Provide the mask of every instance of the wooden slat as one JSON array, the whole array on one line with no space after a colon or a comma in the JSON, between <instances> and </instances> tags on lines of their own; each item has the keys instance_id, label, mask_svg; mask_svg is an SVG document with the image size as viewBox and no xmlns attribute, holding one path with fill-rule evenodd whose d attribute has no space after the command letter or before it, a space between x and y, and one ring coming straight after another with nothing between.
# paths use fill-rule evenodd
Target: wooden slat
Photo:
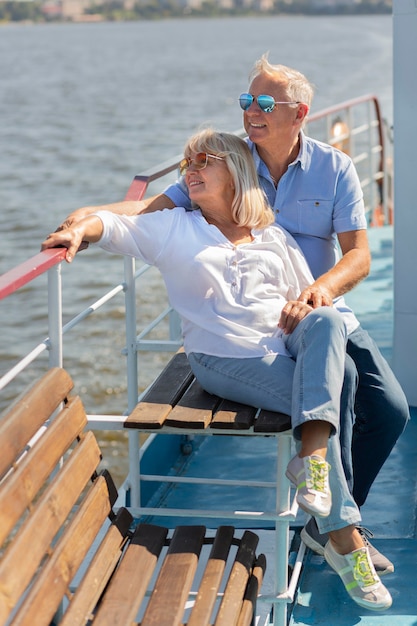
<instances>
[{"instance_id":1,"label":"wooden slat","mask_svg":"<svg viewBox=\"0 0 417 626\"><path fill-rule=\"evenodd\" d=\"M196 599L186 626L206 626L211 624L210 618L214 609L220 588L234 534L234 527L230 526L221 526L217 531L213 545L198 591Z\"/></svg>"},{"instance_id":2,"label":"wooden slat","mask_svg":"<svg viewBox=\"0 0 417 626\"><path fill-rule=\"evenodd\" d=\"M154 590L149 602L142 621L142 626L177 626L181 625L185 606L194 577L205 533L205 526L186 526L176 528L163 564L155 584Z\"/></svg>"},{"instance_id":3,"label":"wooden slat","mask_svg":"<svg viewBox=\"0 0 417 626\"><path fill-rule=\"evenodd\" d=\"M266 558L264 554L261 554L258 558L254 566L245 594L241 610L237 624L237 626L251 626L256 609L256 602L262 583L266 568Z\"/></svg>"},{"instance_id":4,"label":"wooden slat","mask_svg":"<svg viewBox=\"0 0 417 626\"><path fill-rule=\"evenodd\" d=\"M150 403L142 401L134 408L132 412L127 418L124 423L124 427L129 428L137 428L155 430L162 428L167 417L172 410L172 406L169 404L162 404Z\"/></svg>"},{"instance_id":5,"label":"wooden slat","mask_svg":"<svg viewBox=\"0 0 417 626\"><path fill-rule=\"evenodd\" d=\"M255 560L255 552L259 539L257 535L250 531L245 531L242 537L236 558L233 565L215 623L215 626L235 626L238 620L242 601L248 582L252 567Z\"/></svg>"},{"instance_id":6,"label":"wooden slat","mask_svg":"<svg viewBox=\"0 0 417 626\"><path fill-rule=\"evenodd\" d=\"M13 626L31 626L35 623L39 626L49 626L72 580L104 522L111 510L114 488L110 475L107 473L98 477L94 482L70 523L66 525L65 530L54 547L52 554L42 568L13 621Z\"/></svg>"},{"instance_id":7,"label":"wooden slat","mask_svg":"<svg viewBox=\"0 0 417 626\"><path fill-rule=\"evenodd\" d=\"M254 428L254 432L259 433L272 433L283 432L291 430L291 417L283 413L264 410L261 410L255 422Z\"/></svg>"},{"instance_id":8,"label":"wooden slat","mask_svg":"<svg viewBox=\"0 0 417 626\"><path fill-rule=\"evenodd\" d=\"M203 429L210 425L214 413L220 401L218 397L207 393L195 379L189 388L169 415L166 420L166 425L180 428Z\"/></svg>"},{"instance_id":9,"label":"wooden slat","mask_svg":"<svg viewBox=\"0 0 417 626\"><path fill-rule=\"evenodd\" d=\"M84 408L80 399L76 397L64 408L39 440L19 464L14 472L9 475L2 486L0 493L0 546L20 518L25 510L29 506L63 454L67 451L73 441L82 431L87 422Z\"/></svg>"},{"instance_id":10,"label":"wooden slat","mask_svg":"<svg viewBox=\"0 0 417 626\"><path fill-rule=\"evenodd\" d=\"M60 368L54 368L50 370L12 405L1 417L0 436L2 448L0 458L0 477L4 475L22 452L27 444L41 426L53 413L73 387L73 383L67 372Z\"/></svg>"},{"instance_id":11,"label":"wooden slat","mask_svg":"<svg viewBox=\"0 0 417 626\"><path fill-rule=\"evenodd\" d=\"M223 399L210 425L211 428L225 429L248 430L254 423L257 410L256 408L243 404Z\"/></svg>"},{"instance_id":12,"label":"wooden slat","mask_svg":"<svg viewBox=\"0 0 417 626\"><path fill-rule=\"evenodd\" d=\"M224 429L249 430L253 425L254 433L271 433L282 432L291 429L291 418L283 413L261 410L255 420L258 409L247 405L223 399L205 392L194 378L185 353L181 349L171 360L145 395L125 421L124 426L130 428L157 430L162 429L164 425L184 429L204 429L208 427L215 429Z\"/></svg>"},{"instance_id":13,"label":"wooden slat","mask_svg":"<svg viewBox=\"0 0 417 626\"><path fill-rule=\"evenodd\" d=\"M91 615L117 564L119 562L129 528L132 522L132 517L126 508L120 508L113 522L108 529L105 536L98 547L86 572L79 584L59 626L84 626Z\"/></svg>"},{"instance_id":14,"label":"wooden slat","mask_svg":"<svg viewBox=\"0 0 417 626\"><path fill-rule=\"evenodd\" d=\"M12 609L15 605L34 574L55 535L69 514L84 487L94 472L101 458L101 454L93 433L88 432L77 448L72 452L71 456L37 503L36 508L22 528L14 542L9 546L0 563L0 624L3 624Z\"/></svg>"},{"instance_id":15,"label":"wooden slat","mask_svg":"<svg viewBox=\"0 0 417 626\"><path fill-rule=\"evenodd\" d=\"M136 530L118 569L111 581L93 622L94 626L120 626L132 623L147 590L148 585L167 536L168 529L146 524L140 524ZM168 581L169 585L176 585L175 581ZM158 626L163 626L163 623L158 623Z\"/></svg>"},{"instance_id":16,"label":"wooden slat","mask_svg":"<svg viewBox=\"0 0 417 626\"><path fill-rule=\"evenodd\" d=\"M173 357L146 394L141 401L135 408L126 420L124 424L125 428L133 428L156 429L161 428L166 418L185 391L193 379L193 376L185 353L179 352Z\"/></svg>"}]
</instances>

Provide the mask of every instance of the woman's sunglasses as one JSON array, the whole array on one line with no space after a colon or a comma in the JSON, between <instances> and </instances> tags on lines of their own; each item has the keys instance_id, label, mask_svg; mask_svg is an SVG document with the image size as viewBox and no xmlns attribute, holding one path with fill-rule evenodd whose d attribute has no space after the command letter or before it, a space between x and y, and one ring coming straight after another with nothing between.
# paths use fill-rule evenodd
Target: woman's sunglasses
<instances>
[{"instance_id":1,"label":"woman's sunglasses","mask_svg":"<svg viewBox=\"0 0 417 626\"><path fill-rule=\"evenodd\" d=\"M184 176L187 171L191 165L197 170L201 170L205 168L208 163L208 159L211 158L219 160L223 160L223 157L221 157L203 152L195 154L193 158L188 157L181 160L179 164L179 171L181 176Z\"/></svg>"},{"instance_id":2,"label":"woman's sunglasses","mask_svg":"<svg viewBox=\"0 0 417 626\"><path fill-rule=\"evenodd\" d=\"M245 111L249 109L253 102L256 101L261 110L266 113L269 113L273 111L276 105L296 105L301 103L299 102L275 101L273 96L267 95L260 95L256 97L249 93L244 93L240 95L239 100L240 107Z\"/></svg>"}]
</instances>

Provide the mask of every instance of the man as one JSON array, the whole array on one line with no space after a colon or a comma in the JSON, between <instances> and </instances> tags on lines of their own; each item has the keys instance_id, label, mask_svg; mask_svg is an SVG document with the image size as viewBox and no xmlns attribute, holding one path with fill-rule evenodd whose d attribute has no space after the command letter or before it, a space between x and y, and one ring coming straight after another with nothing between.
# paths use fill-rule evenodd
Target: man
<instances>
[{"instance_id":1,"label":"man","mask_svg":"<svg viewBox=\"0 0 417 626\"><path fill-rule=\"evenodd\" d=\"M370 268L370 254L368 245L362 192L357 174L350 158L338 150L307 137L302 130L312 101L313 88L303 74L284 66L270 64L264 54L251 71L249 92L241 95L239 101L244 113L244 124L260 182L276 215L276 221L292 234L304 252L316 281L299 295L300 303L308 303L315 307L327 305L350 290L368 275ZM408 404L400 385L374 342L358 323L348 338L345 381L358 380L355 407L349 406L346 399L350 394L342 394L341 435L342 459L347 479L357 506L362 506L375 479L409 419ZM123 202L103 207L86 207L73 212L60 228L64 228L84 216L101 208L122 214L134 214L179 206L191 207L185 183L181 180L166 189L164 194L139 202ZM302 531L302 539L312 549L323 555L327 536L319 534L315 521L312 517ZM394 570L394 565L371 544L364 535L377 573L381 576ZM294 308L286 321L285 331L290 333L298 321ZM343 255L338 254L337 242Z\"/></svg>"}]
</instances>

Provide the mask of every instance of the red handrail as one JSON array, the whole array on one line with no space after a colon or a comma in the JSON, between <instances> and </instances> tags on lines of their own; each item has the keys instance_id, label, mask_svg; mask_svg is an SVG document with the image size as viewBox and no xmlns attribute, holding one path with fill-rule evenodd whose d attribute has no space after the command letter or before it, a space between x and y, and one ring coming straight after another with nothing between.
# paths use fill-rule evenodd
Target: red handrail
<instances>
[{"instance_id":1,"label":"red handrail","mask_svg":"<svg viewBox=\"0 0 417 626\"><path fill-rule=\"evenodd\" d=\"M43 251L34 256L0 276L0 299L5 298L35 278L39 276L55 265L59 263L65 259L66 252L66 248L56 248Z\"/></svg>"}]
</instances>

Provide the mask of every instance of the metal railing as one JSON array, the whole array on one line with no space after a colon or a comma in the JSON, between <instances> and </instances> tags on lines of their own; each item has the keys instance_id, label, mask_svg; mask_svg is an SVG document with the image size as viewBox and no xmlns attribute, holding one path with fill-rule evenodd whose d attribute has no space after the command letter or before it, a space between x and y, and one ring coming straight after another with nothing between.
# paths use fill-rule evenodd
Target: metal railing
<instances>
[{"instance_id":1,"label":"metal railing","mask_svg":"<svg viewBox=\"0 0 417 626\"><path fill-rule=\"evenodd\" d=\"M370 227L392 223L392 198L393 194L392 175L392 143L391 132L382 116L378 100L375 96L367 95L344 102L339 105L327 108L309 117L306 130L309 135L340 149L350 155L358 172L364 196L365 209Z\"/></svg>"}]
</instances>

